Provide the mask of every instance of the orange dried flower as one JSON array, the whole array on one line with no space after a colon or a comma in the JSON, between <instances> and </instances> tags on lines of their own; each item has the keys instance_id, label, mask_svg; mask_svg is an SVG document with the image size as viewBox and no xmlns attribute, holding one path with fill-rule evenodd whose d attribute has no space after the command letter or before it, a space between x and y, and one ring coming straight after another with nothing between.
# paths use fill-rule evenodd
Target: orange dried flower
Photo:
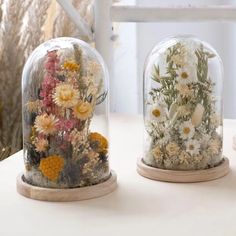
<instances>
[{"instance_id":1,"label":"orange dried flower","mask_svg":"<svg viewBox=\"0 0 236 236\"><path fill-rule=\"evenodd\" d=\"M92 132L91 134L90 132L89 138L90 142L96 142L98 143L99 151L98 149L99 153L101 151L107 151L108 147L108 142L106 138L100 134L96 132Z\"/></svg>"},{"instance_id":2,"label":"orange dried flower","mask_svg":"<svg viewBox=\"0 0 236 236\"><path fill-rule=\"evenodd\" d=\"M41 159L39 168L45 177L46 176L49 180L53 181L55 181L58 179L59 175L62 170L64 166L64 160L62 157L55 155L51 155L53 156L49 156L43 159Z\"/></svg>"},{"instance_id":3,"label":"orange dried flower","mask_svg":"<svg viewBox=\"0 0 236 236\"><path fill-rule=\"evenodd\" d=\"M63 65L64 69L75 72L78 72L80 69L80 65L75 62L71 60L72 61L65 61Z\"/></svg>"}]
</instances>

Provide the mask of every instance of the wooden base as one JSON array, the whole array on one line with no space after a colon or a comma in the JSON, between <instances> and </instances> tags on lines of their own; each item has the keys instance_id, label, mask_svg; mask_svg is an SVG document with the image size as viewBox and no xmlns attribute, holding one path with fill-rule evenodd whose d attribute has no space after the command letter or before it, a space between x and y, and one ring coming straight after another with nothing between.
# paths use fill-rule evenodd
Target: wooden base
<instances>
[{"instance_id":1,"label":"wooden base","mask_svg":"<svg viewBox=\"0 0 236 236\"><path fill-rule=\"evenodd\" d=\"M67 189L62 189L44 188L31 185L27 183L23 180L23 173L20 173L17 178L17 189L18 193L26 197L37 200L57 202L79 201L84 200L100 197L110 193L116 189L117 185L117 177L114 171L111 171L111 175L109 179L102 183L86 187L75 188Z\"/></svg>"},{"instance_id":2,"label":"wooden base","mask_svg":"<svg viewBox=\"0 0 236 236\"><path fill-rule=\"evenodd\" d=\"M203 170L184 171L168 170L156 168L149 166L144 163L142 159L139 159L137 165L137 172L144 177L154 180L169 182L180 183L190 183L208 181L220 178L228 174L230 170L229 165L229 160L225 157L221 164L215 167Z\"/></svg>"}]
</instances>

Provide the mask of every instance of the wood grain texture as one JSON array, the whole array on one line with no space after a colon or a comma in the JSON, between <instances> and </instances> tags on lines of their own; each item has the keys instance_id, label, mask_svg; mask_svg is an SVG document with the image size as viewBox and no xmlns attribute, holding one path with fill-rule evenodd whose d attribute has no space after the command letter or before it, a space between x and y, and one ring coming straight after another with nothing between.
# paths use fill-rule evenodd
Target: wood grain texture
<instances>
[{"instance_id":1,"label":"wood grain texture","mask_svg":"<svg viewBox=\"0 0 236 236\"><path fill-rule=\"evenodd\" d=\"M111 171L111 177L106 181L96 185L85 187L76 188L68 189L62 189L44 188L31 185L23 181L23 173L20 173L17 178L17 192L25 197L37 200L57 202L62 202L77 201L86 200L103 196L108 194L114 191L117 187L117 177L114 171Z\"/></svg>"},{"instance_id":2,"label":"wood grain texture","mask_svg":"<svg viewBox=\"0 0 236 236\"><path fill-rule=\"evenodd\" d=\"M144 177L154 180L169 182L180 183L190 183L208 181L220 178L228 174L230 170L229 165L229 160L226 158L224 158L223 162L219 165L213 168L202 170L186 171L182 171L168 170L155 168L147 165L141 160L143 159L139 159L137 163L137 172Z\"/></svg>"}]
</instances>

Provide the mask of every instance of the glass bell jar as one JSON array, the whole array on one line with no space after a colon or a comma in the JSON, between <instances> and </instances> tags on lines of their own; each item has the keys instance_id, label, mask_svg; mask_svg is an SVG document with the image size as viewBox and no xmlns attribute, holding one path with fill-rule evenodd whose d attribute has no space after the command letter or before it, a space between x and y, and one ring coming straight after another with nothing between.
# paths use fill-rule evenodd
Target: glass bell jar
<instances>
[{"instance_id":1,"label":"glass bell jar","mask_svg":"<svg viewBox=\"0 0 236 236\"><path fill-rule=\"evenodd\" d=\"M24 157L25 166L24 181L29 184L36 186L48 188L71 188L89 186L101 183L105 181L109 178L110 174L108 159L109 150L108 133L108 99L107 95L108 91L108 74L103 60L97 51L84 42L73 38L57 38L44 43L34 50L25 65L23 72L22 86L23 102L23 123Z\"/></svg>"},{"instance_id":2,"label":"glass bell jar","mask_svg":"<svg viewBox=\"0 0 236 236\"><path fill-rule=\"evenodd\" d=\"M180 36L169 38L162 42L153 48L146 61L144 73L144 116L145 130L143 163L151 167L170 170L200 170L213 168L221 164L224 159L222 156L222 99L223 71L221 59L215 50L209 44L191 36Z\"/></svg>"}]
</instances>

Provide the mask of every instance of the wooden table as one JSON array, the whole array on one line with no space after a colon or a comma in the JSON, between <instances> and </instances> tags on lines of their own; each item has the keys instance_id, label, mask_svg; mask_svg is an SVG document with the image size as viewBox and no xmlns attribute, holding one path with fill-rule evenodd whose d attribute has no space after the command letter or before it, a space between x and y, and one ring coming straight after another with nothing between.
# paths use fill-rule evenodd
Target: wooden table
<instances>
[{"instance_id":1,"label":"wooden table","mask_svg":"<svg viewBox=\"0 0 236 236\"><path fill-rule=\"evenodd\" d=\"M236 165L235 152L232 148L232 138L236 131L236 120L225 120L224 139L224 154L230 159L232 172L224 178L210 182L190 184L176 184L152 181L139 176L136 171L136 159L142 155L142 116L135 116L112 114L110 124L111 150L111 167L117 172L119 188L114 192L102 198L78 202L64 203L58 203L42 202L25 198L16 192L16 177L23 169L23 160L21 151L0 163L0 183L1 187L0 198L0 236L47 236L51 235L60 236L70 235L87 236L111 236L132 235L139 236L155 235L164 236L168 235L195 236L236 236Z\"/></svg>"}]
</instances>

